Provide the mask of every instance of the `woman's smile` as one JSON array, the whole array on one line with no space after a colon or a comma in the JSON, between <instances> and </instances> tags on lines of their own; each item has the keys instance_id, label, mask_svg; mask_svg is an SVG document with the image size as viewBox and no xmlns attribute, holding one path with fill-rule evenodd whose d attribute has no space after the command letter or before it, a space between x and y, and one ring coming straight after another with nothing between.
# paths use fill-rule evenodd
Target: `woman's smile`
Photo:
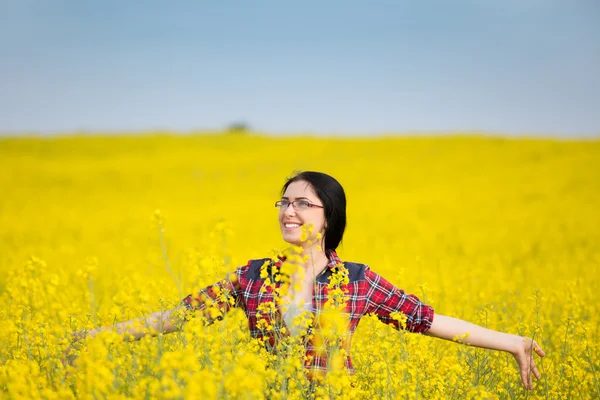
<instances>
[{"instance_id":1,"label":"woman's smile","mask_svg":"<svg viewBox=\"0 0 600 400\"><path fill-rule=\"evenodd\" d=\"M294 223L290 222L288 223L284 223L284 228L287 230L292 231L301 227L303 225L299 223Z\"/></svg>"}]
</instances>

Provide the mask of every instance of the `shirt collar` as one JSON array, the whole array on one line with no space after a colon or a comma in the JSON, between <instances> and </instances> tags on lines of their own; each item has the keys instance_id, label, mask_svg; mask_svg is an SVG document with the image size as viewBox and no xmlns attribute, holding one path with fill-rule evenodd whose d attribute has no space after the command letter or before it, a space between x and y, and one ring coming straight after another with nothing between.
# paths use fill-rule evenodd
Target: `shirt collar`
<instances>
[{"instance_id":1,"label":"shirt collar","mask_svg":"<svg viewBox=\"0 0 600 400\"><path fill-rule=\"evenodd\" d=\"M325 252L327 257L329 260L327 267L328 269L333 270L334 268L342 263L339 257L335 251L336 250L326 250ZM286 256L282 255L278 255L276 260L272 260L272 265L276 266L277 268L281 267L286 258Z\"/></svg>"}]
</instances>

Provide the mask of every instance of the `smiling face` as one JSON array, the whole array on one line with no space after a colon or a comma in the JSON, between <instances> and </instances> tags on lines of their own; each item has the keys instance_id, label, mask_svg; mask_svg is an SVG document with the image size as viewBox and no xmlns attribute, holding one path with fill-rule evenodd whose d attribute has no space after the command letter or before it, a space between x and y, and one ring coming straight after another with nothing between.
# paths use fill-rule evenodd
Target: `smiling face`
<instances>
[{"instance_id":1,"label":"smiling face","mask_svg":"<svg viewBox=\"0 0 600 400\"><path fill-rule=\"evenodd\" d=\"M283 195L281 200L294 201L303 201L322 207L309 207L301 209L290 204L287 208L285 207L280 208L278 216L283 239L288 243L304 247L306 246L308 241L315 243L317 233L324 234L326 223L324 213L323 204L309 183L305 181L295 181L290 184ZM306 240L302 240L303 225L307 229L311 224L313 227L312 233L307 236Z\"/></svg>"}]
</instances>

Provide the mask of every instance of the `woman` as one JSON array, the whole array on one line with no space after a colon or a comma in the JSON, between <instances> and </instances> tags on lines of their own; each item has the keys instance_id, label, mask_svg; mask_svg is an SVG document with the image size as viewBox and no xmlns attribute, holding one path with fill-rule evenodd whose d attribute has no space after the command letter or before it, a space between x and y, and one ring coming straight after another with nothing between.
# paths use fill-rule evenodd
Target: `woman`
<instances>
[{"instance_id":1,"label":"woman","mask_svg":"<svg viewBox=\"0 0 600 400\"><path fill-rule=\"evenodd\" d=\"M273 281L287 258L252 260L227 278L202 290L196 296L188 295L181 303L187 310L201 310L209 320L219 319L232 306L242 307L247 316L252 337L261 338L268 346L278 334L302 335L308 332L298 330L294 321L307 310L317 315L322 313L332 288L331 283L342 273L345 310L349 317L348 331L350 338L363 315L374 314L382 321L397 328L448 340L468 336L469 345L508 352L516 358L524 387L533 389L532 376L541 379L533 358L534 351L542 358L546 353L531 339L488 329L454 318L437 314L413 295L409 295L394 286L373 271L366 265L340 261L335 251L343 236L346 224L346 198L342 186L331 176L317 172L302 172L289 179L283 187L281 200L276 203L280 228L284 240L300 251L300 272L287 274L290 292L285 295L288 305L269 313L277 289L282 284ZM139 328L142 325L150 326L152 332L170 333L180 328L185 319L180 317L179 308L155 313L146 318L124 322L113 327L117 332L130 334L137 340L148 332ZM305 342L312 369L325 370L327 360L318 354L312 341ZM354 372L349 354L345 364L350 373ZM102 328L89 332L92 336L107 328ZM397 318L399 312L405 318ZM264 318L274 314L276 318Z\"/></svg>"}]
</instances>

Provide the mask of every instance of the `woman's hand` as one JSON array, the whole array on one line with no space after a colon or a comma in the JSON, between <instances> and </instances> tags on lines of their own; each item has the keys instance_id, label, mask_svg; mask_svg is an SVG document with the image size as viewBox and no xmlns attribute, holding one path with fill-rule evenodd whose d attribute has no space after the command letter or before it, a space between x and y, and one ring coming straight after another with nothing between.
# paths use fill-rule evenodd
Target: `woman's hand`
<instances>
[{"instance_id":1,"label":"woman's hand","mask_svg":"<svg viewBox=\"0 0 600 400\"><path fill-rule=\"evenodd\" d=\"M533 354L534 352L541 357L545 357L545 353L537 343L531 339L523 337L517 337L515 348L511 353L514 357L519 367L521 379L524 386L529 390L533 389L533 382L532 375L536 377L537 380L541 379L541 375L536 366Z\"/></svg>"},{"instance_id":2,"label":"woman's hand","mask_svg":"<svg viewBox=\"0 0 600 400\"><path fill-rule=\"evenodd\" d=\"M88 331L82 330L71 333L71 339L69 344L63 353L63 358L62 356L61 361L65 367L68 366L74 366L74 364L78 354L78 351L81 347L83 340L88 336L93 336L94 331Z\"/></svg>"},{"instance_id":3,"label":"woman's hand","mask_svg":"<svg viewBox=\"0 0 600 400\"><path fill-rule=\"evenodd\" d=\"M509 352L514 356L519 366L521 378L524 386L528 389L533 389L532 374L539 380L541 376L535 364L533 357L533 352L537 353L541 358L545 356L544 352L537 343L530 339L515 335L500 332L485 328L479 326L459 319L437 314L436 314L429 330L426 335L454 341L468 333L467 337L458 341L477 347Z\"/></svg>"}]
</instances>

